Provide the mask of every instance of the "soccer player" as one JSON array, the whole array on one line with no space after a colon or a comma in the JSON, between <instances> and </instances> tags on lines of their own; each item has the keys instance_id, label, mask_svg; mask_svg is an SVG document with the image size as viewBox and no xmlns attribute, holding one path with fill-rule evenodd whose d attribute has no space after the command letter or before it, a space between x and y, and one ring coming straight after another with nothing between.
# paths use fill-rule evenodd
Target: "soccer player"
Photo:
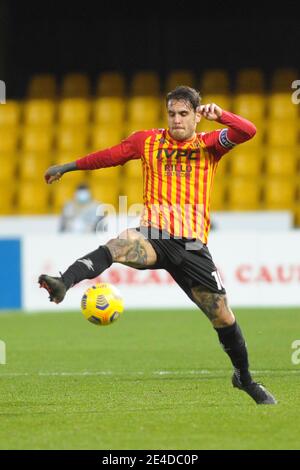
<instances>
[{"instance_id":1,"label":"soccer player","mask_svg":"<svg viewBox=\"0 0 300 470\"><path fill-rule=\"evenodd\" d=\"M139 228L127 230L94 251L79 258L59 278L43 274L39 278L39 282L50 294L50 301L61 303L68 289L83 280L97 277L115 262L121 263L137 269L166 269L177 283L209 319L217 334L224 351L228 354L234 368L232 384L252 397L257 404L275 404L276 400L263 385L254 381L249 370L247 347L241 330L227 302L226 292L207 246L207 240L210 226L209 211L211 189L218 162L231 148L252 138L256 132L255 126L249 121L222 109L214 103L202 105L199 93L193 88L181 86L167 94L166 101L168 120L168 129L154 129L135 132L116 146L95 152L73 162L50 167L44 175L48 184L60 179L66 172L80 170L94 170L123 164L132 159L142 159L144 187L143 191L144 207ZM202 117L219 122L228 127L208 133L196 133L196 127Z\"/></svg>"}]
</instances>

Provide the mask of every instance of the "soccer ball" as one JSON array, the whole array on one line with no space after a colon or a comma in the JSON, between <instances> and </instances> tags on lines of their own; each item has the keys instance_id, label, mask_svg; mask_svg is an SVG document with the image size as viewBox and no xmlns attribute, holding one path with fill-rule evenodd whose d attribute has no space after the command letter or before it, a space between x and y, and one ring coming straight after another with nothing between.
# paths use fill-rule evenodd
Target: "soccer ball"
<instances>
[{"instance_id":1,"label":"soccer ball","mask_svg":"<svg viewBox=\"0 0 300 470\"><path fill-rule=\"evenodd\" d=\"M110 284L106 283L99 283L89 288L88 288L82 297L81 304L81 310L85 318L96 325L109 325L118 319L124 310L124 305L122 297L116 288Z\"/></svg>"}]
</instances>

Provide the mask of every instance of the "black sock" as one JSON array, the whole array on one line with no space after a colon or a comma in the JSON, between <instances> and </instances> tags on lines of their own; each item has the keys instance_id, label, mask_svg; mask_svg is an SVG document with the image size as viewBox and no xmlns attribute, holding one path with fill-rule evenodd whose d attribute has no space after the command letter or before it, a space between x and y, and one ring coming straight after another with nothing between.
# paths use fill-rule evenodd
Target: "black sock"
<instances>
[{"instance_id":1,"label":"black sock","mask_svg":"<svg viewBox=\"0 0 300 470\"><path fill-rule=\"evenodd\" d=\"M222 328L214 328L217 332L220 342L224 350L229 356L237 374L244 385L252 381L251 375L249 371L249 366L247 349L245 341L243 337L242 332L236 321L235 323L229 326Z\"/></svg>"},{"instance_id":2,"label":"black sock","mask_svg":"<svg viewBox=\"0 0 300 470\"><path fill-rule=\"evenodd\" d=\"M85 279L93 279L99 275L109 267L110 267L113 261L111 254L109 250L106 246L100 246L98 249L86 255L79 259L74 263L62 274L62 278L65 285L67 289Z\"/></svg>"}]
</instances>

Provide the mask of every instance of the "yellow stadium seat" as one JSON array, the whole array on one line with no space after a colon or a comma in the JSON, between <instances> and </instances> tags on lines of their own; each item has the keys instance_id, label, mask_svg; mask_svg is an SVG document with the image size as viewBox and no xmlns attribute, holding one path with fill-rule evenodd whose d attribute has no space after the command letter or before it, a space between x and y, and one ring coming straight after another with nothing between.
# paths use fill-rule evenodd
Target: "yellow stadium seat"
<instances>
[{"instance_id":1,"label":"yellow stadium seat","mask_svg":"<svg viewBox=\"0 0 300 470\"><path fill-rule=\"evenodd\" d=\"M62 82L61 93L62 97L69 98L73 98L78 97L87 98L90 94L90 85L89 78L85 74L79 73L71 73L64 76Z\"/></svg>"},{"instance_id":2,"label":"yellow stadium seat","mask_svg":"<svg viewBox=\"0 0 300 470\"><path fill-rule=\"evenodd\" d=\"M0 215L7 215L14 214L16 209L15 204L15 196L16 184L12 184L11 181L5 180L7 181L1 181L1 194L4 195L0 197Z\"/></svg>"},{"instance_id":3,"label":"yellow stadium seat","mask_svg":"<svg viewBox=\"0 0 300 470\"><path fill-rule=\"evenodd\" d=\"M130 207L134 204L143 204L143 179L141 178L126 178L123 182L121 193L121 195L126 196L127 196L127 208L130 209Z\"/></svg>"},{"instance_id":4,"label":"yellow stadium seat","mask_svg":"<svg viewBox=\"0 0 300 470\"><path fill-rule=\"evenodd\" d=\"M146 72L139 72L134 75L131 80L131 95L136 96L155 96L159 95L160 89L160 83L158 74L154 72L144 71Z\"/></svg>"},{"instance_id":5,"label":"yellow stadium seat","mask_svg":"<svg viewBox=\"0 0 300 470\"><path fill-rule=\"evenodd\" d=\"M118 202L119 190L119 186L115 184L111 186L111 179L108 180L102 180L101 181L90 180L90 185L94 199L100 202L98 203L112 204L118 213Z\"/></svg>"},{"instance_id":6,"label":"yellow stadium seat","mask_svg":"<svg viewBox=\"0 0 300 470\"><path fill-rule=\"evenodd\" d=\"M213 184L213 187L211 195L210 210L213 211L220 211L225 210L227 209L226 188L226 183L222 178L218 178L216 177Z\"/></svg>"},{"instance_id":7,"label":"yellow stadium seat","mask_svg":"<svg viewBox=\"0 0 300 470\"><path fill-rule=\"evenodd\" d=\"M241 69L237 74L236 81L236 91L239 93L247 93L251 92L258 93L264 93L264 77L262 72L260 69L250 68L245 69Z\"/></svg>"},{"instance_id":8,"label":"yellow stadium seat","mask_svg":"<svg viewBox=\"0 0 300 470\"><path fill-rule=\"evenodd\" d=\"M31 126L43 126L45 127L53 125L54 118L55 114L55 102L48 99L31 99L25 102L24 109L24 120L26 125Z\"/></svg>"},{"instance_id":9,"label":"yellow stadium seat","mask_svg":"<svg viewBox=\"0 0 300 470\"><path fill-rule=\"evenodd\" d=\"M51 161L52 157L51 154L38 153L30 152L20 154L19 175L22 180L35 180L39 182L44 181L44 175L47 169L51 165Z\"/></svg>"},{"instance_id":10,"label":"yellow stadium seat","mask_svg":"<svg viewBox=\"0 0 300 470\"><path fill-rule=\"evenodd\" d=\"M221 178L220 179L226 178L226 176L228 172L228 158L225 157L220 159L218 163L217 170L217 178Z\"/></svg>"},{"instance_id":11,"label":"yellow stadium seat","mask_svg":"<svg viewBox=\"0 0 300 470\"><path fill-rule=\"evenodd\" d=\"M271 84L271 88L273 92L279 92L288 93L292 90L291 87L293 81L299 79L299 75L296 69L288 68L282 68L274 71L272 78Z\"/></svg>"},{"instance_id":12,"label":"yellow stadium seat","mask_svg":"<svg viewBox=\"0 0 300 470\"><path fill-rule=\"evenodd\" d=\"M121 142L123 135L123 129L119 127L107 126L101 125L97 125L92 128L91 141L91 145L93 150L101 150L118 144Z\"/></svg>"},{"instance_id":13,"label":"yellow stadium seat","mask_svg":"<svg viewBox=\"0 0 300 470\"><path fill-rule=\"evenodd\" d=\"M216 130L225 128L226 126L219 123L215 121L210 121L203 118L202 118L197 128L197 132L211 132Z\"/></svg>"},{"instance_id":14,"label":"yellow stadium seat","mask_svg":"<svg viewBox=\"0 0 300 470\"><path fill-rule=\"evenodd\" d=\"M194 87L195 79L194 73L190 70L174 70L167 76L166 83L166 92L172 91L174 89L178 86L182 86L180 85Z\"/></svg>"},{"instance_id":15,"label":"yellow stadium seat","mask_svg":"<svg viewBox=\"0 0 300 470\"><path fill-rule=\"evenodd\" d=\"M254 210L259 209L260 205L260 201L261 187L260 183L258 179L244 178L237 177L231 179L228 188L228 210Z\"/></svg>"},{"instance_id":16,"label":"yellow stadium seat","mask_svg":"<svg viewBox=\"0 0 300 470\"><path fill-rule=\"evenodd\" d=\"M121 127L123 123L124 119L125 111L125 101L122 97L114 96L103 96L95 100L94 107L94 111L93 115L95 124L99 124L108 125Z\"/></svg>"},{"instance_id":17,"label":"yellow stadium seat","mask_svg":"<svg viewBox=\"0 0 300 470\"><path fill-rule=\"evenodd\" d=\"M40 152L49 153L52 145L53 137L52 129L34 126L26 126L23 130L21 141L22 150L26 152Z\"/></svg>"},{"instance_id":18,"label":"yellow stadium seat","mask_svg":"<svg viewBox=\"0 0 300 470\"><path fill-rule=\"evenodd\" d=\"M0 153L7 154L14 154L18 144L18 132L16 128L10 128L12 127L7 128L3 127L4 128L0 128Z\"/></svg>"},{"instance_id":19,"label":"yellow stadium seat","mask_svg":"<svg viewBox=\"0 0 300 470\"><path fill-rule=\"evenodd\" d=\"M128 121L124 129L125 137L127 137L134 133L138 131L145 130L149 130L153 128L154 127L150 125L146 127L145 125L143 126L140 121L136 122L132 121ZM160 126L160 123L159 124Z\"/></svg>"},{"instance_id":20,"label":"yellow stadium seat","mask_svg":"<svg viewBox=\"0 0 300 470\"><path fill-rule=\"evenodd\" d=\"M120 97L124 95L125 91L125 79L123 75L117 72L104 72L99 75L97 82L97 96L104 96L109 97L114 96L118 96Z\"/></svg>"},{"instance_id":21,"label":"yellow stadium seat","mask_svg":"<svg viewBox=\"0 0 300 470\"><path fill-rule=\"evenodd\" d=\"M228 74L225 70L219 69L212 69L210 70L206 70L203 74L201 81L200 88L200 95L220 93L221 94L228 94L229 90L229 79Z\"/></svg>"},{"instance_id":22,"label":"yellow stadium seat","mask_svg":"<svg viewBox=\"0 0 300 470\"><path fill-rule=\"evenodd\" d=\"M230 173L232 177L255 177L261 175L262 163L262 154L260 149L253 146L240 145L235 148L231 151L229 160L230 164Z\"/></svg>"},{"instance_id":23,"label":"yellow stadium seat","mask_svg":"<svg viewBox=\"0 0 300 470\"><path fill-rule=\"evenodd\" d=\"M144 97L140 96L136 96L128 99L128 116L129 122L140 122L141 127L148 127L153 128L157 126L159 121L161 117L161 100L158 98L148 96Z\"/></svg>"},{"instance_id":24,"label":"yellow stadium seat","mask_svg":"<svg viewBox=\"0 0 300 470\"><path fill-rule=\"evenodd\" d=\"M298 123L294 121L284 120L268 120L268 125L266 130L267 134L267 141L269 146L290 146L288 147L296 146L298 142Z\"/></svg>"},{"instance_id":25,"label":"yellow stadium seat","mask_svg":"<svg viewBox=\"0 0 300 470\"><path fill-rule=\"evenodd\" d=\"M81 179L76 181L75 181L68 177L72 175L69 172L59 183L50 185L51 203L51 210L52 212L61 214L62 209L65 203L73 199L76 188L79 184L84 183L88 184L85 175L80 172L73 172L81 174Z\"/></svg>"},{"instance_id":26,"label":"yellow stadium seat","mask_svg":"<svg viewBox=\"0 0 300 470\"><path fill-rule=\"evenodd\" d=\"M0 153L0 180L1 184L7 182L12 181L15 176L17 165L17 156L13 154L4 154ZM2 192L2 186L1 189L1 198L6 196L4 192Z\"/></svg>"},{"instance_id":27,"label":"yellow stadium seat","mask_svg":"<svg viewBox=\"0 0 300 470\"><path fill-rule=\"evenodd\" d=\"M269 98L269 119L288 120L294 120L298 119L298 106L293 103L291 99L291 93L290 91L286 93L273 93Z\"/></svg>"},{"instance_id":28,"label":"yellow stadium seat","mask_svg":"<svg viewBox=\"0 0 300 470\"><path fill-rule=\"evenodd\" d=\"M58 120L61 125L65 125L84 126L88 124L90 114L90 110L91 106L89 101L83 98L66 98L61 100L58 106Z\"/></svg>"},{"instance_id":29,"label":"yellow stadium seat","mask_svg":"<svg viewBox=\"0 0 300 470\"><path fill-rule=\"evenodd\" d=\"M6 105L0 105L0 127L14 127L18 126L20 118L21 108L20 104L17 101L9 100L4 104Z\"/></svg>"},{"instance_id":30,"label":"yellow stadium seat","mask_svg":"<svg viewBox=\"0 0 300 470\"><path fill-rule=\"evenodd\" d=\"M298 164L298 153L297 148L292 147L288 147L284 145L280 147L267 147L266 151L265 170L267 175L272 176L289 176L293 177L297 174Z\"/></svg>"},{"instance_id":31,"label":"yellow stadium seat","mask_svg":"<svg viewBox=\"0 0 300 470\"><path fill-rule=\"evenodd\" d=\"M86 127L78 126L60 126L57 131L57 146L58 150L64 152L71 151L77 155L86 153L87 146L88 140L88 133Z\"/></svg>"},{"instance_id":32,"label":"yellow stadium seat","mask_svg":"<svg viewBox=\"0 0 300 470\"><path fill-rule=\"evenodd\" d=\"M31 215L38 214L44 214L48 213L49 209L49 186L42 181L38 185L36 181L23 181L18 188L17 205L17 209L19 214L24 214Z\"/></svg>"},{"instance_id":33,"label":"yellow stadium seat","mask_svg":"<svg viewBox=\"0 0 300 470\"><path fill-rule=\"evenodd\" d=\"M215 94L203 94L201 104L215 103L223 109L227 111L231 110L232 103L230 98L229 95L222 94L218 93L213 93Z\"/></svg>"},{"instance_id":34,"label":"yellow stadium seat","mask_svg":"<svg viewBox=\"0 0 300 470\"><path fill-rule=\"evenodd\" d=\"M275 177L266 179L264 186L264 205L266 209L274 210L285 209L293 209L295 201L296 193L296 183L294 179L282 177Z\"/></svg>"},{"instance_id":35,"label":"yellow stadium seat","mask_svg":"<svg viewBox=\"0 0 300 470\"><path fill-rule=\"evenodd\" d=\"M99 184L102 184L102 181L106 183L107 183L107 188L109 192L110 189L112 184L113 185L119 186L119 184L121 177L121 166L119 165L115 166L106 168L100 168L97 170L93 170L89 172L90 174L90 181L99 182Z\"/></svg>"},{"instance_id":36,"label":"yellow stadium seat","mask_svg":"<svg viewBox=\"0 0 300 470\"><path fill-rule=\"evenodd\" d=\"M240 93L236 94L233 100L233 112L247 119L255 121L261 121L265 118L266 108L266 101L264 95L256 93Z\"/></svg>"},{"instance_id":37,"label":"yellow stadium seat","mask_svg":"<svg viewBox=\"0 0 300 470\"><path fill-rule=\"evenodd\" d=\"M143 178L143 174L142 167L141 159L134 159L136 160L131 160L126 163L124 167L125 177L128 178Z\"/></svg>"},{"instance_id":38,"label":"yellow stadium seat","mask_svg":"<svg viewBox=\"0 0 300 470\"><path fill-rule=\"evenodd\" d=\"M57 90L55 76L48 74L43 75L37 75L32 77L29 83L28 88L27 94L28 98L35 98L39 99L42 98L46 98L52 100L54 100L56 96Z\"/></svg>"}]
</instances>

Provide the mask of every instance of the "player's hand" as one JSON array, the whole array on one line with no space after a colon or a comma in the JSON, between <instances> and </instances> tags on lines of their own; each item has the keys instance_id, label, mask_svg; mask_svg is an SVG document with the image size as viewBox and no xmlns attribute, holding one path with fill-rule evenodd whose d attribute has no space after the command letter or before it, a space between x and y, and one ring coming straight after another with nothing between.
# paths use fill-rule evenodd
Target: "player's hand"
<instances>
[{"instance_id":1,"label":"player's hand","mask_svg":"<svg viewBox=\"0 0 300 470\"><path fill-rule=\"evenodd\" d=\"M50 184L54 182L54 181L58 181L62 177L64 172L63 169L63 165L56 165L48 168L44 176L45 179L47 184Z\"/></svg>"},{"instance_id":2,"label":"player's hand","mask_svg":"<svg viewBox=\"0 0 300 470\"><path fill-rule=\"evenodd\" d=\"M215 103L212 103L208 104L199 106L198 111L205 119L210 120L216 120L221 117L222 113L222 109L217 105Z\"/></svg>"}]
</instances>

